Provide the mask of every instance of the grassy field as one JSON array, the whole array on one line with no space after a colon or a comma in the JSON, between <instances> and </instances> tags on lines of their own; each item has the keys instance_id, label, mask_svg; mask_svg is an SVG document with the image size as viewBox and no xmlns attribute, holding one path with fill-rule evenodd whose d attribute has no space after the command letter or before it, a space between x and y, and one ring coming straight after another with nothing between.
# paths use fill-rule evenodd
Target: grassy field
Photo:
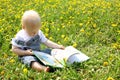
<instances>
[{"instance_id":1,"label":"grassy field","mask_svg":"<svg viewBox=\"0 0 120 80\"><path fill-rule=\"evenodd\" d=\"M120 0L0 0L0 80L120 80ZM74 64L71 66L64 69L58 69L54 72L48 73L41 72L37 72L29 68L22 64L18 61L17 55L11 52L11 48L10 41L21 28L21 17L26 10L35 10L40 14L42 22L42 27L41 29L48 38L53 41L57 43L62 44L65 46L67 46L71 45L75 47L90 57L90 60L86 62L78 64ZM41 48L45 48L44 44Z\"/></svg>"}]
</instances>

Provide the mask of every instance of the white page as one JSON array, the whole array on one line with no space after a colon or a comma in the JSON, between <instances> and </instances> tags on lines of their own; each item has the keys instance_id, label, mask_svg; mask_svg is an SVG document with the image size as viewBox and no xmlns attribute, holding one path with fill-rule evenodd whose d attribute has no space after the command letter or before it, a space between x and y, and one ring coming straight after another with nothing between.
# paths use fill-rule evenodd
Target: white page
<instances>
[{"instance_id":1,"label":"white page","mask_svg":"<svg viewBox=\"0 0 120 80\"><path fill-rule=\"evenodd\" d=\"M84 54L80 51L71 46L69 46L64 49L66 50L57 49L53 49L51 53L51 55L57 59L57 60L61 60L66 59L67 62L70 63L77 62L81 62L85 61L89 59L89 57Z\"/></svg>"},{"instance_id":2,"label":"white page","mask_svg":"<svg viewBox=\"0 0 120 80\"><path fill-rule=\"evenodd\" d=\"M58 49L54 49L51 51L51 55L55 58L60 61L64 59L66 60L72 55L74 54L72 53L70 53L66 50Z\"/></svg>"},{"instance_id":3,"label":"white page","mask_svg":"<svg viewBox=\"0 0 120 80\"><path fill-rule=\"evenodd\" d=\"M72 55L71 55L68 60L69 63L80 62L81 62L85 61L89 59L89 57L84 54L80 51L71 46L69 46L65 49L68 51L72 53L76 53Z\"/></svg>"}]
</instances>

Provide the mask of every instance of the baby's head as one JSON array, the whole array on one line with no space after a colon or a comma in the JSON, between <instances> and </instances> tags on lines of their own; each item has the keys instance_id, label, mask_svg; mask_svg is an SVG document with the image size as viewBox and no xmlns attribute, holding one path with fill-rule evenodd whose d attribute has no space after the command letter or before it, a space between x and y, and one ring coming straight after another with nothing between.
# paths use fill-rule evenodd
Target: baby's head
<instances>
[{"instance_id":1,"label":"baby's head","mask_svg":"<svg viewBox=\"0 0 120 80\"><path fill-rule=\"evenodd\" d=\"M40 17L38 13L32 10L28 10L30 11L25 11L25 12L22 17L21 24L22 22L22 28L31 36L33 36L38 33L39 29L41 25L40 21Z\"/></svg>"}]
</instances>

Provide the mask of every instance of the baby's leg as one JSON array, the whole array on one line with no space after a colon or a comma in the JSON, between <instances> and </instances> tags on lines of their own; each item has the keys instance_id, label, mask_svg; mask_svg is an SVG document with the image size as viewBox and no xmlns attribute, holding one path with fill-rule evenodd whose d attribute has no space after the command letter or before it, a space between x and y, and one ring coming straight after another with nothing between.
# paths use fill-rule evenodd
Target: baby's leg
<instances>
[{"instance_id":1,"label":"baby's leg","mask_svg":"<svg viewBox=\"0 0 120 80\"><path fill-rule=\"evenodd\" d=\"M39 71L43 71L47 72L51 69L50 68L40 64L38 60L35 56L22 56L24 57L19 57L20 61L29 67L31 67L36 70Z\"/></svg>"},{"instance_id":2,"label":"baby's leg","mask_svg":"<svg viewBox=\"0 0 120 80\"><path fill-rule=\"evenodd\" d=\"M49 72L50 68L42 65L38 62L35 61L31 63L32 70L33 69L38 71L42 71Z\"/></svg>"}]
</instances>

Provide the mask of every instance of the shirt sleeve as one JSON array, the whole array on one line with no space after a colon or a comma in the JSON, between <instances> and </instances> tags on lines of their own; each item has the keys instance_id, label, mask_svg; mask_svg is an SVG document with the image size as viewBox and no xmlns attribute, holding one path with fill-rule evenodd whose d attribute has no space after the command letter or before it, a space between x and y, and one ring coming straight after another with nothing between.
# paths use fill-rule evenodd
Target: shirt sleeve
<instances>
[{"instance_id":1,"label":"shirt sleeve","mask_svg":"<svg viewBox=\"0 0 120 80\"><path fill-rule=\"evenodd\" d=\"M48 40L45 36L41 30L39 30L39 34L41 42L43 43L47 41Z\"/></svg>"},{"instance_id":2,"label":"shirt sleeve","mask_svg":"<svg viewBox=\"0 0 120 80\"><path fill-rule=\"evenodd\" d=\"M21 41L25 40L21 37L20 36L21 33L19 31L14 38L12 38L11 44L14 46L19 47L23 47L21 45L17 44L17 41Z\"/></svg>"}]
</instances>

